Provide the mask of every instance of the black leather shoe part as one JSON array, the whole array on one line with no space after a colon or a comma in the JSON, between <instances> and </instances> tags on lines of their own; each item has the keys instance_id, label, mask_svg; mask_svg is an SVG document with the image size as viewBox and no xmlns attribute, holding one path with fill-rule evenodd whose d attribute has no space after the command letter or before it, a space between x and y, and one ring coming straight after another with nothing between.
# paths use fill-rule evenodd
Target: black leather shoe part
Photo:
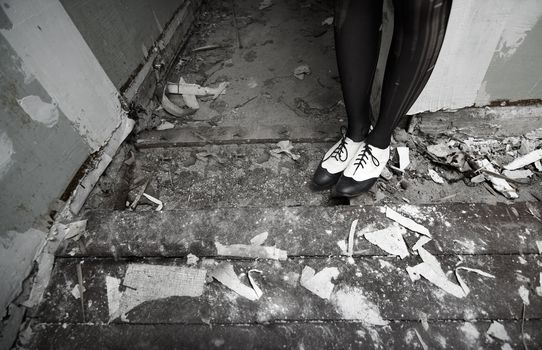
<instances>
[{"instance_id":1,"label":"black leather shoe part","mask_svg":"<svg viewBox=\"0 0 542 350\"><path fill-rule=\"evenodd\" d=\"M370 178L359 182L349 177L341 176L337 182L334 189L332 195L338 197L347 197L349 198L358 196L367 191L374 185L378 178Z\"/></svg>"},{"instance_id":2,"label":"black leather shoe part","mask_svg":"<svg viewBox=\"0 0 542 350\"><path fill-rule=\"evenodd\" d=\"M315 189L319 190L323 190L328 189L335 185L341 176L342 172L336 174L332 174L325 169L319 164L313 176L312 181Z\"/></svg>"}]
</instances>

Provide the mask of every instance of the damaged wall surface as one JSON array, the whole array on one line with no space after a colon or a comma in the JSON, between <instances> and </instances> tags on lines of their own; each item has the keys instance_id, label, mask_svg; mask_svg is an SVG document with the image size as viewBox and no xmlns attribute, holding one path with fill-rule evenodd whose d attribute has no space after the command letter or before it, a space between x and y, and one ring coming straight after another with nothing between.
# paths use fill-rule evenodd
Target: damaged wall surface
<instances>
[{"instance_id":1,"label":"damaged wall surface","mask_svg":"<svg viewBox=\"0 0 542 350\"><path fill-rule=\"evenodd\" d=\"M112 1L102 0L97 1L69 0L61 0L63 5L102 66L116 87L120 89L147 57L149 50L164 30L175 12L184 4L187 0L155 0Z\"/></svg>"},{"instance_id":2,"label":"damaged wall surface","mask_svg":"<svg viewBox=\"0 0 542 350\"><path fill-rule=\"evenodd\" d=\"M2 3L0 10L0 189L1 195L0 208L0 318L4 317L7 306L20 291L22 282L27 276L38 248L44 241L47 227L43 219L49 210L49 206L64 190L86 158L104 145L121 122L123 115L116 89L98 62L58 0L9 0Z\"/></svg>"}]
</instances>

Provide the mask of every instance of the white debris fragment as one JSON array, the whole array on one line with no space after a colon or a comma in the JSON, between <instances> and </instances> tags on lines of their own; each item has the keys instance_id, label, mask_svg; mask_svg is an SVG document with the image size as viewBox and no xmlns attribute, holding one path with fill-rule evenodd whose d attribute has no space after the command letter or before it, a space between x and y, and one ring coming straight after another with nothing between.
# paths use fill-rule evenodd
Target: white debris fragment
<instances>
[{"instance_id":1,"label":"white debris fragment","mask_svg":"<svg viewBox=\"0 0 542 350\"><path fill-rule=\"evenodd\" d=\"M274 149L269 151L271 155L280 158L280 153L282 153L286 154L291 157L294 161L297 161L300 157L300 155L295 154L290 151L294 148L293 147L292 142L289 140L282 140L284 141L280 141L276 144L279 146L279 149Z\"/></svg>"},{"instance_id":2,"label":"white debris fragment","mask_svg":"<svg viewBox=\"0 0 542 350\"><path fill-rule=\"evenodd\" d=\"M331 26L333 23L334 19L333 17L330 17L326 18L326 19L322 21L322 26L329 25L327 26Z\"/></svg>"},{"instance_id":3,"label":"white debris fragment","mask_svg":"<svg viewBox=\"0 0 542 350\"><path fill-rule=\"evenodd\" d=\"M160 131L165 130L171 129L174 128L175 125L173 123L166 121L165 121L156 127L156 130Z\"/></svg>"},{"instance_id":4,"label":"white debris fragment","mask_svg":"<svg viewBox=\"0 0 542 350\"><path fill-rule=\"evenodd\" d=\"M463 270L476 273L482 276L490 278L495 278L495 276L493 275L478 269L476 269L465 267L457 267L455 270L455 275L457 279L459 284L463 290L466 296L470 293L470 288L469 288L461 277L458 271Z\"/></svg>"},{"instance_id":5,"label":"white debris fragment","mask_svg":"<svg viewBox=\"0 0 542 350\"><path fill-rule=\"evenodd\" d=\"M512 186L505 180L501 178L498 178L489 174L485 174L486 178L490 181L493 187L507 198L512 199L518 198L519 196ZM483 159L481 163L481 167L489 171L496 173L496 169L493 166L487 159Z\"/></svg>"},{"instance_id":6,"label":"white debris fragment","mask_svg":"<svg viewBox=\"0 0 542 350\"><path fill-rule=\"evenodd\" d=\"M339 314L346 320L359 320L364 324L370 326L386 326L389 322L383 319L376 304L369 300L361 288L357 287L343 286L333 293L330 300ZM370 331L372 327L368 327Z\"/></svg>"},{"instance_id":7,"label":"white debris fragment","mask_svg":"<svg viewBox=\"0 0 542 350\"><path fill-rule=\"evenodd\" d=\"M539 287L538 285L535 289L535 293L540 297L542 297L542 272L540 272L539 279Z\"/></svg>"},{"instance_id":8,"label":"white debris fragment","mask_svg":"<svg viewBox=\"0 0 542 350\"><path fill-rule=\"evenodd\" d=\"M419 318L423 328L426 332L429 330L428 318L427 314L423 312L419 312Z\"/></svg>"},{"instance_id":9,"label":"white debris fragment","mask_svg":"<svg viewBox=\"0 0 542 350\"><path fill-rule=\"evenodd\" d=\"M197 297L202 295L206 276L206 270L186 267L182 266L168 266L144 264L129 264L122 284L126 287L125 291L121 294L119 312L122 317L135 307L143 302L175 296L180 296Z\"/></svg>"},{"instance_id":10,"label":"white debris fragment","mask_svg":"<svg viewBox=\"0 0 542 350\"><path fill-rule=\"evenodd\" d=\"M542 241L536 241L536 245L540 255L541 253L542 255Z\"/></svg>"},{"instance_id":11,"label":"white debris fragment","mask_svg":"<svg viewBox=\"0 0 542 350\"><path fill-rule=\"evenodd\" d=\"M445 181L444 180L435 170L431 169L429 169L428 172L429 175L434 182L440 184L444 184Z\"/></svg>"},{"instance_id":12,"label":"white debris fragment","mask_svg":"<svg viewBox=\"0 0 542 350\"><path fill-rule=\"evenodd\" d=\"M413 220L402 215L387 206L385 209L386 217L390 219L395 221L406 228L424 235L430 237L432 237L427 228L417 223Z\"/></svg>"},{"instance_id":13,"label":"white debris fragment","mask_svg":"<svg viewBox=\"0 0 542 350\"><path fill-rule=\"evenodd\" d=\"M364 236L369 242L377 246L388 253L392 255L396 255L403 259L409 255L408 248L404 240L403 234L406 234L406 229L401 226L394 224L384 229L376 231L370 232L365 233Z\"/></svg>"},{"instance_id":14,"label":"white debris fragment","mask_svg":"<svg viewBox=\"0 0 542 350\"><path fill-rule=\"evenodd\" d=\"M86 230L87 220L83 220L77 221L71 223L65 224L60 224L62 223L55 224L56 230L51 230L57 232L59 240L68 240L70 239L77 240L84 234Z\"/></svg>"},{"instance_id":15,"label":"white debris fragment","mask_svg":"<svg viewBox=\"0 0 542 350\"><path fill-rule=\"evenodd\" d=\"M529 291L525 286L521 285L518 290L518 292L522 300L524 305L528 305L530 304L529 297Z\"/></svg>"},{"instance_id":16,"label":"white debris fragment","mask_svg":"<svg viewBox=\"0 0 542 350\"><path fill-rule=\"evenodd\" d=\"M309 66L307 65L300 65L294 69L294 76L298 79L303 80L305 76L305 75L309 75L311 72L311 70Z\"/></svg>"},{"instance_id":17,"label":"white debris fragment","mask_svg":"<svg viewBox=\"0 0 542 350\"><path fill-rule=\"evenodd\" d=\"M72 296L76 299L79 299L80 297L80 291L79 284L76 284L72 290L71 291ZM84 291L85 293L86 289L83 285L83 293Z\"/></svg>"},{"instance_id":18,"label":"white debris fragment","mask_svg":"<svg viewBox=\"0 0 542 350\"><path fill-rule=\"evenodd\" d=\"M222 263L216 267L210 272L210 276L214 278L218 281L238 294L252 301L259 299L260 296L258 294L253 288L247 286L241 282L235 272L232 263Z\"/></svg>"},{"instance_id":19,"label":"white debris fragment","mask_svg":"<svg viewBox=\"0 0 542 350\"><path fill-rule=\"evenodd\" d=\"M251 273L257 273L261 274L264 273L260 270L254 269L252 269L247 272L247 276L251 285L255 292L258 299L263 295L263 292L262 291L256 283L252 276L251 277Z\"/></svg>"},{"instance_id":20,"label":"white debris fragment","mask_svg":"<svg viewBox=\"0 0 542 350\"><path fill-rule=\"evenodd\" d=\"M348 251L347 244L345 240L341 240L337 242L338 247L341 249L341 253L344 255L347 255Z\"/></svg>"},{"instance_id":21,"label":"white debris fragment","mask_svg":"<svg viewBox=\"0 0 542 350\"><path fill-rule=\"evenodd\" d=\"M539 161L534 162L534 165L537 171L542 171L542 161L538 160Z\"/></svg>"},{"instance_id":22,"label":"white debris fragment","mask_svg":"<svg viewBox=\"0 0 542 350\"><path fill-rule=\"evenodd\" d=\"M154 209L157 211L161 211L163 208L163 202L156 198L146 193L143 193L143 196L149 200L157 205L158 206Z\"/></svg>"},{"instance_id":23,"label":"white debris fragment","mask_svg":"<svg viewBox=\"0 0 542 350\"><path fill-rule=\"evenodd\" d=\"M493 322L490 326L487 331L487 334L497 339L504 341L510 341L511 339L508 334L506 330L502 324L496 321L493 321Z\"/></svg>"},{"instance_id":24,"label":"white debris fragment","mask_svg":"<svg viewBox=\"0 0 542 350\"><path fill-rule=\"evenodd\" d=\"M241 244L223 245L218 242L215 242L215 246L217 247L217 255L238 257L255 258L271 259L278 260L287 260L287 251L279 249L275 247L265 246L247 245Z\"/></svg>"},{"instance_id":25,"label":"white debris fragment","mask_svg":"<svg viewBox=\"0 0 542 350\"><path fill-rule=\"evenodd\" d=\"M348 238L347 255L351 257L353 255L354 245L355 238L354 235L355 234L358 222L358 219L355 219L351 224L351 225Z\"/></svg>"},{"instance_id":26,"label":"white debris fragment","mask_svg":"<svg viewBox=\"0 0 542 350\"><path fill-rule=\"evenodd\" d=\"M407 147L401 146L396 148L399 158L399 169L403 171L407 168L410 163L409 154L409 148Z\"/></svg>"},{"instance_id":27,"label":"white debris fragment","mask_svg":"<svg viewBox=\"0 0 542 350\"><path fill-rule=\"evenodd\" d=\"M424 350L428 350L428 346L427 345L423 340L417 329L414 329L415 332L417 336L418 340L420 343L423 349Z\"/></svg>"},{"instance_id":28,"label":"white debris fragment","mask_svg":"<svg viewBox=\"0 0 542 350\"><path fill-rule=\"evenodd\" d=\"M525 166L540 160L542 159L542 149L538 149L516 159L507 165L504 166L504 169L511 170L522 168Z\"/></svg>"},{"instance_id":29,"label":"white debris fragment","mask_svg":"<svg viewBox=\"0 0 542 350\"><path fill-rule=\"evenodd\" d=\"M525 179L530 177L534 175L534 174L531 170L527 169L525 170L503 170L502 174L510 179Z\"/></svg>"},{"instance_id":30,"label":"white debris fragment","mask_svg":"<svg viewBox=\"0 0 542 350\"><path fill-rule=\"evenodd\" d=\"M190 266L191 265L196 265L199 260L199 258L195 255L191 253L187 255L186 260L186 264Z\"/></svg>"},{"instance_id":31,"label":"white debris fragment","mask_svg":"<svg viewBox=\"0 0 542 350\"><path fill-rule=\"evenodd\" d=\"M252 245L259 246L261 245L267 240L268 236L268 232L266 231L255 236L250 240L250 244Z\"/></svg>"},{"instance_id":32,"label":"white debris fragment","mask_svg":"<svg viewBox=\"0 0 542 350\"><path fill-rule=\"evenodd\" d=\"M261 10L265 9L273 5L272 0L264 0L260 2L259 7L258 9Z\"/></svg>"},{"instance_id":33,"label":"white debris fragment","mask_svg":"<svg viewBox=\"0 0 542 350\"><path fill-rule=\"evenodd\" d=\"M167 83L167 92L171 94L191 95L196 96L203 96L212 95L214 98L222 94L225 94L225 90L228 85L228 82L221 82L218 87L214 88L207 87L203 87L197 84L190 84L185 82L181 79L179 83Z\"/></svg>"},{"instance_id":34,"label":"white debris fragment","mask_svg":"<svg viewBox=\"0 0 542 350\"><path fill-rule=\"evenodd\" d=\"M426 236L421 236L419 240L416 242L412 248L412 250L416 251L420 248L422 247L427 243L432 240L432 239Z\"/></svg>"},{"instance_id":35,"label":"white debris fragment","mask_svg":"<svg viewBox=\"0 0 542 350\"><path fill-rule=\"evenodd\" d=\"M305 266L302 272L300 280L300 284L307 289L313 293L324 299L330 299L333 289L335 285L331 281L331 279L336 279L340 273L336 267L327 267L316 273L314 269L309 266Z\"/></svg>"},{"instance_id":36,"label":"white debris fragment","mask_svg":"<svg viewBox=\"0 0 542 350\"><path fill-rule=\"evenodd\" d=\"M121 316L120 309L121 292L119 291L120 283L120 279L110 276L106 276L106 284L108 305L109 321L110 322L115 319Z\"/></svg>"}]
</instances>

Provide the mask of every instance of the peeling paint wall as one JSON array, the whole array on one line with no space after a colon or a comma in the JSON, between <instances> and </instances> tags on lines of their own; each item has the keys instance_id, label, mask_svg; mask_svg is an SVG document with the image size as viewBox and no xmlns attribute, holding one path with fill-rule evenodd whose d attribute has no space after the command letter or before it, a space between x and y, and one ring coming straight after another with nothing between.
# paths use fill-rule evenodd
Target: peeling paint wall
<instances>
[{"instance_id":1,"label":"peeling paint wall","mask_svg":"<svg viewBox=\"0 0 542 350\"><path fill-rule=\"evenodd\" d=\"M120 89L127 81L132 74L145 59L149 51L175 13L186 1L182 0L123 0L119 1L99 0L92 1L80 0L60 0L66 10L116 87Z\"/></svg>"},{"instance_id":2,"label":"peeling paint wall","mask_svg":"<svg viewBox=\"0 0 542 350\"><path fill-rule=\"evenodd\" d=\"M61 195L82 164L90 154L104 146L124 116L118 97L117 91L66 12L58 0L3 0L0 7L0 229L0 318L4 317L7 306L18 293L32 266L32 262L38 248L44 241L47 228L44 218L48 214L50 204Z\"/></svg>"}]
</instances>

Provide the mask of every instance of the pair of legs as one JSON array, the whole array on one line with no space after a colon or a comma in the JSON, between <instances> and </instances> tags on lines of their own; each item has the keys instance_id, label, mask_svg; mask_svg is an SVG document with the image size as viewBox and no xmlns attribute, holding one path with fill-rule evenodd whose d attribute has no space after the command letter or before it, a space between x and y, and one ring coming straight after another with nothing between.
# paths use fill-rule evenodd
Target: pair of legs
<instances>
[{"instance_id":1,"label":"pair of legs","mask_svg":"<svg viewBox=\"0 0 542 350\"><path fill-rule=\"evenodd\" d=\"M430 76L436 62L444 37L451 8L452 0L393 0L394 10L394 26L392 42L388 56L381 94L380 111L376 125L370 132L371 116L370 96L380 49L383 0L336 0L335 23L335 44L339 71L348 121L348 127L344 136L326 155L320 164L312 181L317 185L323 188L335 185L339 195L354 196L369 189L379 176L389 157L389 146L392 133L400 120L408 111L418 97Z\"/></svg>"}]
</instances>

